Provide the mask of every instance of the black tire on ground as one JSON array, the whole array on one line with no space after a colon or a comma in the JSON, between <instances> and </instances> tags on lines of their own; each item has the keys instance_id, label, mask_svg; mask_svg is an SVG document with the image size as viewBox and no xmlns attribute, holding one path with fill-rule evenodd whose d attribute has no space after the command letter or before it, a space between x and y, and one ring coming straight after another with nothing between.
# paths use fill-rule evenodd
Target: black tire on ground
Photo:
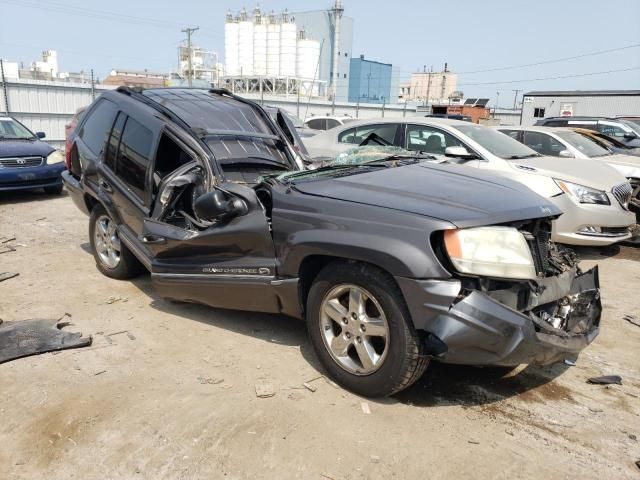
<instances>
[{"instance_id":1,"label":"black tire on ground","mask_svg":"<svg viewBox=\"0 0 640 480\"><path fill-rule=\"evenodd\" d=\"M91 247L98 270L106 276L114 279L123 280L134 278L144 271L144 267L130 251L123 242L120 242L120 260L115 268L111 268L102 262L97 252L95 242L95 234L96 223L99 218L104 215L108 215L106 211L102 205L98 204L91 211L89 226L89 234Z\"/></svg>"},{"instance_id":2,"label":"black tire on ground","mask_svg":"<svg viewBox=\"0 0 640 480\"><path fill-rule=\"evenodd\" d=\"M391 276L378 268L357 262L335 262L328 265L319 273L310 290L307 300L306 318L309 337L316 353L332 379L352 392L368 397L382 397L392 395L410 386L422 376L430 361L430 357L426 356L419 336L413 327L410 315L401 291ZM357 375L346 370L334 359L326 345L322 335L320 310L325 296L335 287L342 284L351 284L364 289L372 294L382 308L387 319L389 334L386 356L378 369L367 375Z\"/></svg>"},{"instance_id":3,"label":"black tire on ground","mask_svg":"<svg viewBox=\"0 0 640 480\"><path fill-rule=\"evenodd\" d=\"M46 194L58 195L62 193L63 189L63 185L61 183L60 185L45 187L43 188Z\"/></svg>"}]
</instances>

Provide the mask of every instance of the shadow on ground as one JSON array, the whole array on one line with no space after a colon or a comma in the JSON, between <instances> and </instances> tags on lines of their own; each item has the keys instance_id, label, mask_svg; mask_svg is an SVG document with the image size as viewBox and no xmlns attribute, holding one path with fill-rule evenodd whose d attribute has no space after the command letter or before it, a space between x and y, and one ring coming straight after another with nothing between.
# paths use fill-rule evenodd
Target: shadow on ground
<instances>
[{"instance_id":1,"label":"shadow on ground","mask_svg":"<svg viewBox=\"0 0 640 480\"><path fill-rule=\"evenodd\" d=\"M547 367L536 367L530 366L514 374L512 368L483 368L448 365L432 362L426 373L416 384L392 398L372 400L382 404L393 404L399 402L421 407L430 407L454 405L471 406L485 405L523 394L531 390L546 385L565 371L568 367L562 363ZM175 302L159 297L153 290L149 276L143 276L133 281L134 285L151 299L150 306L160 311L200 322L237 333L284 346L299 346L303 357L311 366L321 374L326 374L307 339L306 327L303 321L280 315L217 309L201 305ZM555 384L546 396L544 387L541 394L549 400L557 394L559 387Z\"/></svg>"},{"instance_id":2,"label":"shadow on ground","mask_svg":"<svg viewBox=\"0 0 640 480\"><path fill-rule=\"evenodd\" d=\"M16 191L0 192L0 204L6 205L28 203L47 201L58 198L69 196L65 189L61 194L46 194L40 189L35 189L33 190L22 190Z\"/></svg>"}]
</instances>

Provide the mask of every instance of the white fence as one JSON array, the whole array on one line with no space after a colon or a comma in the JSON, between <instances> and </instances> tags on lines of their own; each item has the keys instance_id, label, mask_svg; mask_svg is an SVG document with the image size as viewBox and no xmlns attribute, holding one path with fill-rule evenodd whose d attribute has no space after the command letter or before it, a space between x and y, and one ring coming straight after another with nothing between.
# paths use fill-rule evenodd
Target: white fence
<instances>
[{"instance_id":1,"label":"white fence","mask_svg":"<svg viewBox=\"0 0 640 480\"><path fill-rule=\"evenodd\" d=\"M5 86L0 84L0 113L4 114L8 113L33 131L42 131L46 133L46 141L56 147L64 146L65 132L64 126L70 120L77 109L91 103L93 95L97 96L104 90L114 88L109 86L97 85L93 91L90 84L55 82L23 79L19 80L8 80ZM4 93L6 88L6 100Z\"/></svg>"},{"instance_id":2,"label":"white fence","mask_svg":"<svg viewBox=\"0 0 640 480\"><path fill-rule=\"evenodd\" d=\"M102 92L117 87L101 85L96 85L93 91L90 84L56 82L36 80L14 80L8 79L6 85L7 96L5 104L4 87L0 81L0 113L6 113L5 107L8 103L8 113L34 131L43 131L46 135L46 141L56 147L64 146L65 133L64 126L72 117L78 108L88 105ZM347 115L356 118L370 118L416 116L416 106L400 104L389 105L348 103L340 102L334 104L328 101L315 98L289 96L288 98L274 95L256 95L248 94L243 96L262 103L283 108L303 119L310 116Z\"/></svg>"}]
</instances>

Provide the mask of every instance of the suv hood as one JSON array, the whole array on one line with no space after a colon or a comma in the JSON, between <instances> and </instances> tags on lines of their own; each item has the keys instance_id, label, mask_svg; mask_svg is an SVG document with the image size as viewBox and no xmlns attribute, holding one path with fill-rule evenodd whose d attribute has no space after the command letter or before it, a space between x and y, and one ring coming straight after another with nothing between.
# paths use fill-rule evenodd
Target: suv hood
<instances>
[{"instance_id":1,"label":"suv hood","mask_svg":"<svg viewBox=\"0 0 640 480\"><path fill-rule=\"evenodd\" d=\"M0 158L12 157L35 156L39 156L46 157L55 149L43 141L35 140L4 140L0 139Z\"/></svg>"},{"instance_id":2,"label":"suv hood","mask_svg":"<svg viewBox=\"0 0 640 480\"><path fill-rule=\"evenodd\" d=\"M495 175L454 165L440 166L427 163L386 168L335 178L317 180L295 184L295 188L301 193L403 211L426 216L450 222L461 228L497 224L514 221L553 216L561 214L559 209L521 184Z\"/></svg>"},{"instance_id":3,"label":"suv hood","mask_svg":"<svg viewBox=\"0 0 640 480\"><path fill-rule=\"evenodd\" d=\"M545 156L514 160L509 160L511 167L517 170L562 180L606 191L610 191L612 187L624 182L625 178L611 166L598 159L586 159L564 158L548 157Z\"/></svg>"}]
</instances>

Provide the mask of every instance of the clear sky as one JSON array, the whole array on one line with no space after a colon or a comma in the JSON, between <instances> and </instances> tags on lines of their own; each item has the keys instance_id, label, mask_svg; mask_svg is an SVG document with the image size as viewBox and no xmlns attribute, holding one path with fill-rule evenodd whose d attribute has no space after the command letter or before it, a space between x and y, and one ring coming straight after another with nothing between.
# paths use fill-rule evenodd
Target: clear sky
<instances>
[{"instance_id":1,"label":"clear sky","mask_svg":"<svg viewBox=\"0 0 640 480\"><path fill-rule=\"evenodd\" d=\"M489 71L485 70L554 60L640 44L640 0L605 2L597 0L402 0L344 0L345 14L354 18L354 57L363 54L368 58L398 65L402 81L425 64L439 71L446 61L452 71L460 72L458 82L467 97L489 97L494 101L500 91L500 105L512 105L514 90L567 89L640 89L640 46L597 55L528 67ZM0 58L27 63L39 59L41 50L57 49L61 71L87 71L92 68L101 79L113 68L147 69L157 71L169 71L177 67L177 44L185 37L179 30L188 26L202 27L194 36L194 43L224 54L224 17L227 9L253 8L256 3L225 0L112 0L108 1L74 0L0 0ZM333 0L262 0L259 5L265 10L305 11L328 8ZM550 80L530 80L588 74L613 70L618 72ZM528 80L524 82L491 84L514 80Z\"/></svg>"}]
</instances>

